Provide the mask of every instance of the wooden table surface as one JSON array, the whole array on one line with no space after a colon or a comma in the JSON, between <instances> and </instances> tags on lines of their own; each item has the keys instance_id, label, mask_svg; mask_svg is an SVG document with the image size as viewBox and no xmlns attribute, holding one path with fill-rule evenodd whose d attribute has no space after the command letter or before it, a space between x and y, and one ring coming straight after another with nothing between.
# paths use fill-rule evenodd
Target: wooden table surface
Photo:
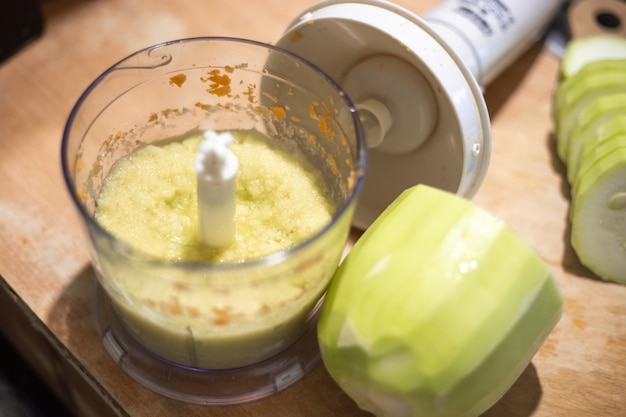
<instances>
[{"instance_id":1,"label":"wooden table surface","mask_svg":"<svg viewBox=\"0 0 626 417\"><path fill-rule=\"evenodd\" d=\"M59 149L63 126L73 104L88 84L113 63L132 52L155 43L178 38L211 35L243 37L272 43L277 40L293 17L316 0L189 0L177 2L160 0L53 0L44 2L45 35L0 66L0 318L0 330L5 332L59 395L77 415L168 416L303 416L348 417L367 416L332 381L320 364L300 382L275 396L247 405L216 408L185 404L159 396L139 385L119 369L101 346L91 315L91 285L93 277L77 215L62 181ZM552 143L551 99L559 63L558 58L538 46L521 57L517 63L489 85L485 94L493 125L493 154L488 176L473 201L510 224L552 268L566 299L563 318L515 385L485 416L528 417L626 416L626 287L600 281L580 265L569 243L568 208L569 189ZM429 9L436 1L396 1L419 15Z\"/></svg>"}]
</instances>

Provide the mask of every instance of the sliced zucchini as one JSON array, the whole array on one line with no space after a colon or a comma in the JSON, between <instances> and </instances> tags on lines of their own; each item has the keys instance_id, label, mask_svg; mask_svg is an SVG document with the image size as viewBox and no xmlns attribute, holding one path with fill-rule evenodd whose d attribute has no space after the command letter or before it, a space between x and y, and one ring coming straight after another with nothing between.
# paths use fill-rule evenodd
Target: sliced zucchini
<instances>
[{"instance_id":1,"label":"sliced zucchini","mask_svg":"<svg viewBox=\"0 0 626 417\"><path fill-rule=\"evenodd\" d=\"M616 74L615 82L620 83L625 83L624 74L626 74L626 58L622 59L605 59L597 61L592 61L586 64L573 76L558 83L555 98L555 106L557 117L560 113L560 110L579 100L589 90L601 85L605 82L602 74Z\"/></svg>"},{"instance_id":2,"label":"sliced zucchini","mask_svg":"<svg viewBox=\"0 0 626 417\"><path fill-rule=\"evenodd\" d=\"M560 149L564 153L562 157L567 167L572 158L578 158L581 144L587 137L596 133L597 129L614 117L626 112L626 93L615 92L617 93L604 94L591 100L577 115L568 129L568 136L563 138L564 143ZM568 173L568 180L570 180L569 171Z\"/></svg>"},{"instance_id":3,"label":"sliced zucchini","mask_svg":"<svg viewBox=\"0 0 626 417\"><path fill-rule=\"evenodd\" d=\"M563 54L560 72L561 79L567 79L575 74L588 63L606 59L619 59L626 58L626 39L621 37L605 34L595 35L571 40L568 45Z\"/></svg>"},{"instance_id":4,"label":"sliced zucchini","mask_svg":"<svg viewBox=\"0 0 626 417\"><path fill-rule=\"evenodd\" d=\"M624 60L624 71L605 71L589 74L585 77L573 76L578 81L574 84L570 84L570 88L559 88L557 92L555 112L556 112L555 123L558 138L562 131L565 138L569 133L566 127L571 126L574 120L578 115L581 110L591 102L600 96L620 92L626 92L626 60Z\"/></svg>"},{"instance_id":5,"label":"sliced zucchini","mask_svg":"<svg viewBox=\"0 0 626 417\"><path fill-rule=\"evenodd\" d=\"M626 148L618 148L596 161L581 175L572 200L571 215L572 230L571 243L581 262L598 276L603 279L626 284Z\"/></svg>"},{"instance_id":6,"label":"sliced zucchini","mask_svg":"<svg viewBox=\"0 0 626 417\"><path fill-rule=\"evenodd\" d=\"M614 117L599 127L595 134L589 136L581 139L581 147L578 158L570 160L568 168L568 177L571 170L572 172L572 178L570 182L573 188L578 181L578 177L584 173L595 161L603 157L612 150L620 147L621 136L626 135L626 113Z\"/></svg>"}]
</instances>

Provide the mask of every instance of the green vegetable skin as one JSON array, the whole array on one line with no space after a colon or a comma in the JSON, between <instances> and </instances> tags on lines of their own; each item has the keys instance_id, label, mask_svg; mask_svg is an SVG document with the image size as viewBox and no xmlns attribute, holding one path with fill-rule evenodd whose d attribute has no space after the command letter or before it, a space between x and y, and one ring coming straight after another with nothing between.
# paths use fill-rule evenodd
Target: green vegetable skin
<instances>
[{"instance_id":1,"label":"green vegetable skin","mask_svg":"<svg viewBox=\"0 0 626 417\"><path fill-rule=\"evenodd\" d=\"M339 268L330 286L323 306L318 329L322 358L331 376L361 407L381 417L436 417L477 416L493 405L513 384L561 317L563 299L549 269L536 253L501 221L459 196L423 185L419 185L406 191L391 204L357 242Z\"/></svg>"},{"instance_id":2,"label":"green vegetable skin","mask_svg":"<svg viewBox=\"0 0 626 417\"><path fill-rule=\"evenodd\" d=\"M568 45L563 56L560 77L554 100L557 150L567 169L567 178L571 186L571 243L581 262L602 279L626 285L626 39L607 35L598 35L572 41Z\"/></svg>"}]
</instances>

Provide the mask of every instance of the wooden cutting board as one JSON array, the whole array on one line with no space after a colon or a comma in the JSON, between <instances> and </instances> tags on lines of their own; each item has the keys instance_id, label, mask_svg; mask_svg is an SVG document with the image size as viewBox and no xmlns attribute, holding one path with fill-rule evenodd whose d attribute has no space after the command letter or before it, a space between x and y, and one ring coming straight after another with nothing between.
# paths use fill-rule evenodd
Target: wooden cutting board
<instances>
[{"instance_id":1,"label":"wooden cutting board","mask_svg":"<svg viewBox=\"0 0 626 417\"><path fill-rule=\"evenodd\" d=\"M213 408L180 403L151 392L128 377L105 352L95 330L91 314L93 277L82 231L61 176L59 149L64 123L75 101L92 80L116 61L142 47L177 38L210 35L233 36L268 42L276 41L292 19L315 0L240 0L139 1L109 0L56 0L43 3L46 25L44 36L0 66L0 301L0 330L5 333L64 401L80 416L290 416L350 417L367 416L333 383L321 364L293 387L267 399L242 406ZM474 202L509 223L550 265L566 299L563 318L513 388L484 416L491 417L553 417L626 416L626 287L600 281L580 265L569 243L569 191L563 167L556 156L552 136L551 101L559 66L558 58L537 45L487 87L485 94L493 125L493 151L489 173ZM437 2L404 0L395 2L421 15Z\"/></svg>"}]
</instances>

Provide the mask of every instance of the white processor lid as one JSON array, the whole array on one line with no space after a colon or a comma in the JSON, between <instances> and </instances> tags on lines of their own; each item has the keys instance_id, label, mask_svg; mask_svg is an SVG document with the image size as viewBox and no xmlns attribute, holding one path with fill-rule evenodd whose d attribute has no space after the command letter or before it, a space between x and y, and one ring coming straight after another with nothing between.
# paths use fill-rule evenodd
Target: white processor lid
<instances>
[{"instance_id":1,"label":"white processor lid","mask_svg":"<svg viewBox=\"0 0 626 417\"><path fill-rule=\"evenodd\" d=\"M369 150L365 182L353 222L355 226L365 230L404 189L420 183L431 185L470 198L476 193L486 175L491 149L491 131L488 113L480 87L471 72L451 48L419 16L384 0L330 1L321 2L306 10L290 24L276 45L300 56L316 65L342 86L357 107L366 132Z\"/></svg>"}]
</instances>

